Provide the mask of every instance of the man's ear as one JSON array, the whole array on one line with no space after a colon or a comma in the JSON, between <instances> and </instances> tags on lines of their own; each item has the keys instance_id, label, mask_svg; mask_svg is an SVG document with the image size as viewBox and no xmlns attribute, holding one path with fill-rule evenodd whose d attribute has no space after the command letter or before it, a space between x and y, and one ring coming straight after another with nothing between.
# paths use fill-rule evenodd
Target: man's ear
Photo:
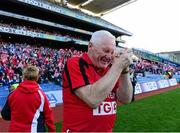
<instances>
[{"instance_id":1,"label":"man's ear","mask_svg":"<svg viewBox=\"0 0 180 133\"><path fill-rule=\"evenodd\" d=\"M39 73L38 76L37 76L35 81L38 82L38 81L40 77Z\"/></svg>"},{"instance_id":2,"label":"man's ear","mask_svg":"<svg viewBox=\"0 0 180 133\"><path fill-rule=\"evenodd\" d=\"M89 42L88 47L88 49L92 49L93 45L91 42Z\"/></svg>"}]
</instances>

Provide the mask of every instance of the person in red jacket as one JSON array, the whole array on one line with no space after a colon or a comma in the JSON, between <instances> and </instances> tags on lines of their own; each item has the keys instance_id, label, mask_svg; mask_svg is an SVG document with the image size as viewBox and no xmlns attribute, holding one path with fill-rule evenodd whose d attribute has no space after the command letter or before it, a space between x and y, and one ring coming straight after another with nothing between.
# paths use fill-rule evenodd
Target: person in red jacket
<instances>
[{"instance_id":1,"label":"person in red jacket","mask_svg":"<svg viewBox=\"0 0 180 133\"><path fill-rule=\"evenodd\" d=\"M39 77L39 70L37 67L33 66L26 66L28 67L23 70L23 82L19 84L19 85L16 90L15 90L8 96L7 101L2 110L1 113L3 119L12 121L10 123L9 131L12 132L45 132L45 124L50 132L55 132L55 127L52 112L52 110L49 105L49 102L45 94L40 88L40 87L37 83L37 81Z\"/></svg>"}]
</instances>

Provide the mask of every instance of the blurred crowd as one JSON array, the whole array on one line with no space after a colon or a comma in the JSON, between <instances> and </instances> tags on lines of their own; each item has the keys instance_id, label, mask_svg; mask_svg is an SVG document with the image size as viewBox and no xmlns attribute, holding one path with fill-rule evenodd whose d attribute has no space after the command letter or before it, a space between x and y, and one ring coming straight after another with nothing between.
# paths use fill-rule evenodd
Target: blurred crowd
<instances>
[{"instance_id":1,"label":"blurred crowd","mask_svg":"<svg viewBox=\"0 0 180 133\"><path fill-rule=\"evenodd\" d=\"M168 79L172 78L174 74L176 75L180 75L180 68L176 68L176 67L169 64L159 63L161 62L156 62L145 59L139 59L139 60L133 63L131 67L131 69L133 69L136 74L141 73L144 78L146 73L155 74L162 75L166 78L170 78Z\"/></svg>"},{"instance_id":2,"label":"blurred crowd","mask_svg":"<svg viewBox=\"0 0 180 133\"><path fill-rule=\"evenodd\" d=\"M39 83L47 83L52 82L56 84L61 85L62 79L62 75L61 75L64 68L65 63L67 59L73 56L80 56L84 53L82 51L78 51L73 48L67 49L55 49L43 46L37 46L25 44L15 43L9 43L1 41L0 42L0 86L8 85L9 86L12 84L18 83L22 81L22 72L23 68L30 64L33 65L38 66L40 70L40 74ZM179 68L174 67L170 65L155 62L144 59L139 59L138 61L134 61L134 62L131 66L131 70L136 73L142 75L140 76L145 76L145 73L148 73L161 75L165 75L168 77L166 78L171 78L175 74L180 75L180 71Z\"/></svg>"},{"instance_id":3,"label":"blurred crowd","mask_svg":"<svg viewBox=\"0 0 180 133\"><path fill-rule=\"evenodd\" d=\"M82 55L82 51L78 51L72 48L70 49L54 49L42 46L40 47L29 45L28 44L10 43L0 42L0 86L8 85L9 86L12 84L21 82L22 80L22 72L23 68L30 64L33 65L38 66L40 70L40 74L39 83L44 83L53 82L56 84L61 85L61 74L63 70L65 62L67 61L67 59L73 56L80 56Z\"/></svg>"}]
</instances>

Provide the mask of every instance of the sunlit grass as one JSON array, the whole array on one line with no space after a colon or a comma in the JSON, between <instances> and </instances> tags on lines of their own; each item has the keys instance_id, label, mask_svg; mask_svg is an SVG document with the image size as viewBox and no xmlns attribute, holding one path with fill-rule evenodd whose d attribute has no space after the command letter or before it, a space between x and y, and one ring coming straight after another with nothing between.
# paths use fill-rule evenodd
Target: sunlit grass
<instances>
[{"instance_id":1,"label":"sunlit grass","mask_svg":"<svg viewBox=\"0 0 180 133\"><path fill-rule=\"evenodd\" d=\"M176 88L178 89L174 90L161 94L160 94L142 99L143 100L136 101L130 104L119 106L117 112L117 117L113 131L116 132L168 132L176 132L180 131L180 88ZM57 123L56 126L58 132L61 131L61 124L63 123Z\"/></svg>"}]
</instances>

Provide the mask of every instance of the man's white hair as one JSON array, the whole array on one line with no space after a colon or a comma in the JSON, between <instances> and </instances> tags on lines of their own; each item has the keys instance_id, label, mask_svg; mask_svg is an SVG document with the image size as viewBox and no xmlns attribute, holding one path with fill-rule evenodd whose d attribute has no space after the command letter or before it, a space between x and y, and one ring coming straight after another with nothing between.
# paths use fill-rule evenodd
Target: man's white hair
<instances>
[{"instance_id":1,"label":"man's white hair","mask_svg":"<svg viewBox=\"0 0 180 133\"><path fill-rule=\"evenodd\" d=\"M115 40L115 36L113 35L109 32L105 30L99 30L101 31L97 31L92 34L90 41L92 44L97 45L101 44L105 37L106 38L110 38Z\"/></svg>"}]
</instances>

